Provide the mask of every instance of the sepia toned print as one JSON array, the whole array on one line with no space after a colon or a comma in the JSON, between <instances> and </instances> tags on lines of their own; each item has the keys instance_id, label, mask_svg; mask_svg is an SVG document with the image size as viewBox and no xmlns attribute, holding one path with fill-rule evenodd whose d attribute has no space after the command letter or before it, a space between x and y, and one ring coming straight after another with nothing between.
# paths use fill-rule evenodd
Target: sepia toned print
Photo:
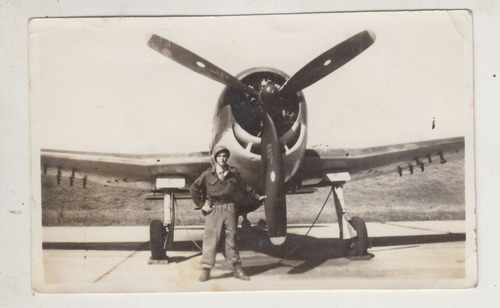
<instances>
[{"instance_id":1,"label":"sepia toned print","mask_svg":"<svg viewBox=\"0 0 500 308\"><path fill-rule=\"evenodd\" d=\"M467 11L392 12L196 17L33 19L30 24L30 70L33 150L33 198L38 206L33 215L33 290L40 292L180 292L199 291L470 288L476 285L473 142L472 18ZM245 181L261 198L232 195L231 204L237 210L238 228L234 241L239 254L237 274L222 254L218 254L208 280L198 281L205 220L212 210L198 210L188 194L191 184L207 169L214 170L213 182L202 183L206 189L226 183L215 175L214 149L222 146L228 150L229 179ZM211 209L226 202L201 192L199 203Z\"/></svg>"}]
</instances>

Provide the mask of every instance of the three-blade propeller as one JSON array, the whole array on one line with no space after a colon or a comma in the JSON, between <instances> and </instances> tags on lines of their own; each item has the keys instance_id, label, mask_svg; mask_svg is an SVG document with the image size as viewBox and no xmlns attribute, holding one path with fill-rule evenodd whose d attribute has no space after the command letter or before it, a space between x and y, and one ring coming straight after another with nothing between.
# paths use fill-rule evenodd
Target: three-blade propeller
<instances>
[{"instance_id":1,"label":"three-blade propeller","mask_svg":"<svg viewBox=\"0 0 500 308\"><path fill-rule=\"evenodd\" d=\"M286 192L284 186L284 169L279 138L273 119L269 112L279 102L286 105L289 97L320 80L353 59L373 44L376 36L370 31L362 31L337 45L320 55L306 65L290 78L278 89L265 85L257 90L247 85L237 78L199 56L180 46L157 35L152 35L148 43L151 48L178 63L196 72L221 83L231 88L243 91L254 98L262 108L262 123L261 148L262 176L264 190L267 197L265 201L265 211L269 236L273 244L278 245L282 244L286 238Z\"/></svg>"}]
</instances>

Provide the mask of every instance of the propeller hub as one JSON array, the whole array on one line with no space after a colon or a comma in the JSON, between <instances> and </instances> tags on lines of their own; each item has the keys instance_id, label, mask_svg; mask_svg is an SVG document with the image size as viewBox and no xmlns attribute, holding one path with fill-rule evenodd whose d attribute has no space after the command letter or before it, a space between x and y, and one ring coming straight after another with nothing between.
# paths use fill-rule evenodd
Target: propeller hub
<instances>
[{"instance_id":1,"label":"propeller hub","mask_svg":"<svg viewBox=\"0 0 500 308\"><path fill-rule=\"evenodd\" d=\"M270 110L275 109L272 107L279 107L280 95L279 90L280 86L278 84L269 82L265 82L263 85L259 94L259 99L262 103L265 110Z\"/></svg>"}]
</instances>

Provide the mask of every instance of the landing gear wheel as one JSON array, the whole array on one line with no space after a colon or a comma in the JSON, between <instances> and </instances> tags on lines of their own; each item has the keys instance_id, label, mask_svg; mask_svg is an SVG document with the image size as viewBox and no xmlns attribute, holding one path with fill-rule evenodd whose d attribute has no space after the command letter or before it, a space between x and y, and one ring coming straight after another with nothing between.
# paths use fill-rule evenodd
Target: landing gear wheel
<instances>
[{"instance_id":1,"label":"landing gear wheel","mask_svg":"<svg viewBox=\"0 0 500 308\"><path fill-rule=\"evenodd\" d=\"M251 222L248 220L247 215L248 214L242 214L242 217L243 219L241 223L241 230L238 230L237 235L237 239L240 241L246 241L250 238L251 232Z\"/></svg>"},{"instance_id":2,"label":"landing gear wheel","mask_svg":"<svg viewBox=\"0 0 500 308\"><path fill-rule=\"evenodd\" d=\"M368 235L366 225L363 219L357 217L353 217L349 222L357 233L357 237L353 239L348 252L349 257L362 257L368 255L367 251L368 247Z\"/></svg>"},{"instance_id":3,"label":"landing gear wheel","mask_svg":"<svg viewBox=\"0 0 500 308\"><path fill-rule=\"evenodd\" d=\"M246 231L250 231L251 225L251 223L245 216L241 224L243 230Z\"/></svg>"},{"instance_id":4,"label":"landing gear wheel","mask_svg":"<svg viewBox=\"0 0 500 308\"><path fill-rule=\"evenodd\" d=\"M151 259L154 260L168 260L168 257L166 255L166 249L165 245L168 233L166 229L163 225L162 221L158 220L153 220L150 224L150 237Z\"/></svg>"},{"instance_id":5,"label":"landing gear wheel","mask_svg":"<svg viewBox=\"0 0 500 308\"><path fill-rule=\"evenodd\" d=\"M261 230L265 230L267 226L267 224L265 220L264 219L260 219L258 222L257 227Z\"/></svg>"}]
</instances>

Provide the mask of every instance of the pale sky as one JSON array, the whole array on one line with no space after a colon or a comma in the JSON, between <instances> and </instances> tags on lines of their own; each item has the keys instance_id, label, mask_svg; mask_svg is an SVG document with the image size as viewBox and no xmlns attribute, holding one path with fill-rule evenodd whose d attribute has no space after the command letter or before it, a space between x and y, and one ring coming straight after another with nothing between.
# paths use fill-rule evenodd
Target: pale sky
<instances>
[{"instance_id":1,"label":"pale sky","mask_svg":"<svg viewBox=\"0 0 500 308\"><path fill-rule=\"evenodd\" d=\"M234 75L253 67L270 66L292 75L317 56L342 41L363 30L372 30L377 36L375 43L357 58L305 90L304 94L308 105L309 147L321 144L331 147L363 147L457 136L472 137L473 98L472 79L472 19L464 10L452 13L438 12L400 12L218 17L50 19L33 20L30 25L30 64L32 113L31 118L33 137L42 148L125 153L158 153L200 151L208 150L213 113L223 85L189 70L149 48L146 43L152 34L157 34L186 48Z\"/></svg>"}]
</instances>

